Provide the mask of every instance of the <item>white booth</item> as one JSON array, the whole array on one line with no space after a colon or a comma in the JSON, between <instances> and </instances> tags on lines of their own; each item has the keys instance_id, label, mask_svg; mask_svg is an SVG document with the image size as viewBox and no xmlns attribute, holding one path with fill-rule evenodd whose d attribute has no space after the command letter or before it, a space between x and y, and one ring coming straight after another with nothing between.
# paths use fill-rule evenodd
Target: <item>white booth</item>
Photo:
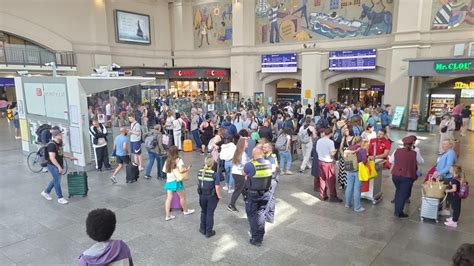
<instances>
[{"instance_id":1,"label":"white booth","mask_svg":"<svg viewBox=\"0 0 474 266\"><path fill-rule=\"evenodd\" d=\"M64 151L79 159L77 165L83 169L93 167L92 163L90 139L88 130L89 124L87 97L92 94L137 85L149 81L154 80L154 78L131 77L90 77L69 76L65 77L16 77L15 82L20 124L23 151L26 153L39 149L35 143L37 138L35 131L42 124L46 123L54 126L58 126L64 130Z\"/></svg>"}]
</instances>

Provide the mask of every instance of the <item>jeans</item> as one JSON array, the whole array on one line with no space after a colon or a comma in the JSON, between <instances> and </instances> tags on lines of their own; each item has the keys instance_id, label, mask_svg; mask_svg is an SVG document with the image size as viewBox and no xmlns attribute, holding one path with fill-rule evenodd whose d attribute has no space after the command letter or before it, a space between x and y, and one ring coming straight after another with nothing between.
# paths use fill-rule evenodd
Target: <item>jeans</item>
<instances>
[{"instance_id":1,"label":"jeans","mask_svg":"<svg viewBox=\"0 0 474 266\"><path fill-rule=\"evenodd\" d=\"M63 196L61 186L61 175L58 170L58 169L55 165L51 164L48 164L47 167L50 174L51 172L51 174L53 178L50 182L47 187L44 191L45 193L50 194L50 193L54 186L54 188L58 199L63 198Z\"/></svg>"},{"instance_id":2,"label":"jeans","mask_svg":"<svg viewBox=\"0 0 474 266\"><path fill-rule=\"evenodd\" d=\"M149 149L148 150L148 162L147 164L145 176L149 176L151 175L151 171L153 167L154 161L158 159L158 155L153 151ZM158 165L157 167L159 167Z\"/></svg>"},{"instance_id":3,"label":"jeans","mask_svg":"<svg viewBox=\"0 0 474 266\"><path fill-rule=\"evenodd\" d=\"M196 146L196 149L201 149L202 143L200 137L199 130L197 129L192 131L192 135L194 142Z\"/></svg>"},{"instance_id":4,"label":"jeans","mask_svg":"<svg viewBox=\"0 0 474 266\"><path fill-rule=\"evenodd\" d=\"M395 209L394 214L397 216L401 215L403 212L406 201L411 193L412 187L414 182L413 179L407 177L393 176L392 175L393 184L394 182L396 188L395 197Z\"/></svg>"},{"instance_id":5,"label":"jeans","mask_svg":"<svg viewBox=\"0 0 474 266\"><path fill-rule=\"evenodd\" d=\"M224 168L226 173L226 183L229 188L232 187L234 187L234 180L231 173L232 167L232 160L226 160L224 164Z\"/></svg>"},{"instance_id":6,"label":"jeans","mask_svg":"<svg viewBox=\"0 0 474 266\"><path fill-rule=\"evenodd\" d=\"M435 132L436 126L436 124L430 124L430 133L437 133Z\"/></svg>"},{"instance_id":7,"label":"jeans","mask_svg":"<svg viewBox=\"0 0 474 266\"><path fill-rule=\"evenodd\" d=\"M281 171L285 171L283 170L289 171L291 167L292 159L290 151L279 151L280 161L280 167Z\"/></svg>"},{"instance_id":8,"label":"jeans","mask_svg":"<svg viewBox=\"0 0 474 266\"><path fill-rule=\"evenodd\" d=\"M354 210L357 210L361 208L360 200L361 198L361 194L360 190L361 186L361 182L358 177L358 172L346 171L347 177L347 183L345 193L345 204L348 208L351 204L353 198L354 202Z\"/></svg>"}]
</instances>

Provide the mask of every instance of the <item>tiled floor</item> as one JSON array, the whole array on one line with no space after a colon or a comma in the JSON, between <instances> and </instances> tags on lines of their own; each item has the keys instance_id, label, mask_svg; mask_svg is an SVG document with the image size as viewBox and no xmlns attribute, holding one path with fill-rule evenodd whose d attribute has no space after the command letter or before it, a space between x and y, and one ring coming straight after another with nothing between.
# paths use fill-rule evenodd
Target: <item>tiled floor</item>
<instances>
[{"instance_id":1,"label":"tiled floor","mask_svg":"<svg viewBox=\"0 0 474 266\"><path fill-rule=\"evenodd\" d=\"M39 194L51 178L48 174L31 174L26 165L26 160L20 150L20 142L13 139L13 130L2 120L0 124L0 230L0 265L74 265L79 254L93 244L85 232L85 218L89 210L100 207L107 207L116 212L118 223L114 238L125 240L131 249L136 265L201 265L213 263L228 264L305 265L448 265L451 257L459 245L466 242L474 243L474 210L472 197L464 201L459 227L455 230L430 222L420 222L418 209L420 205L420 182L414 186L412 201L407 210L410 215L409 220L400 220L393 217L393 205L389 202L393 198L394 190L388 172L384 172L383 181L384 200L374 207L371 202L363 201L366 212L356 213L344 208L343 204L320 202L316 199L312 189L312 176L301 174L282 177L277 194L276 224L266 226L267 232L263 247L257 248L248 244L248 226L242 200L238 200L239 215L234 215L225 209L230 196L226 193L215 214L215 228L218 235L208 240L198 233L199 213L185 217L179 213L174 221L165 223L163 209L165 195L162 181L141 179L136 184L125 184L122 172L119 184L113 185L108 178L108 173L98 174L94 172L89 173L90 192L86 198L74 197L67 206L44 200ZM474 154L474 133L463 139L461 163L470 178L474 168L471 158ZM419 145L426 161L423 170L434 163L437 146L437 140L427 134L419 134L424 138ZM186 185L190 207L199 210L197 199L196 185L190 180ZM184 154L185 163L193 163L195 173L202 160L202 156L195 154ZM399 140L406 132L394 132L393 138ZM67 185L63 179L63 190L67 196ZM294 162L295 171L299 161Z\"/></svg>"}]
</instances>

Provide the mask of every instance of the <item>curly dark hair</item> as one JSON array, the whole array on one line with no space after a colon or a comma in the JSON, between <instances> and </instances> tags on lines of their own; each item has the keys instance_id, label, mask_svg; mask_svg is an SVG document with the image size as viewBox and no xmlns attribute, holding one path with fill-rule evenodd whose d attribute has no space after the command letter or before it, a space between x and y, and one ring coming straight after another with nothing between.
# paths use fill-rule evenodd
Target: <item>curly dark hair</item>
<instances>
[{"instance_id":1,"label":"curly dark hair","mask_svg":"<svg viewBox=\"0 0 474 266\"><path fill-rule=\"evenodd\" d=\"M113 234L115 230L116 226L116 217L114 212L108 209L102 208L104 209L96 209L91 211L88 215L86 221L86 231L89 237L96 241L100 242L104 242L109 240Z\"/></svg>"}]
</instances>

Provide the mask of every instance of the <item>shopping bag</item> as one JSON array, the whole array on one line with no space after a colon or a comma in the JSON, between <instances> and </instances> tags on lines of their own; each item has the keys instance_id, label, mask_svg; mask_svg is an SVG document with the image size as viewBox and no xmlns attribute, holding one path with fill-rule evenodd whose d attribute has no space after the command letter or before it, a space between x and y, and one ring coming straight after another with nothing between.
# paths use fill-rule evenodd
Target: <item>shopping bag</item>
<instances>
[{"instance_id":1,"label":"shopping bag","mask_svg":"<svg viewBox=\"0 0 474 266\"><path fill-rule=\"evenodd\" d=\"M187 181L189 178L188 172L181 173L177 168L173 170L173 173L177 181Z\"/></svg>"},{"instance_id":2,"label":"shopping bag","mask_svg":"<svg viewBox=\"0 0 474 266\"><path fill-rule=\"evenodd\" d=\"M365 181L361 182L361 186L360 191L361 193L368 192L369 192L370 188L370 179L369 181Z\"/></svg>"},{"instance_id":3,"label":"shopping bag","mask_svg":"<svg viewBox=\"0 0 474 266\"><path fill-rule=\"evenodd\" d=\"M163 135L162 138L162 144L167 146L168 144L169 146L169 136L167 135Z\"/></svg>"},{"instance_id":4,"label":"shopping bag","mask_svg":"<svg viewBox=\"0 0 474 266\"><path fill-rule=\"evenodd\" d=\"M358 168L358 172L359 180L362 181L368 181L370 178L369 168L364 163L360 162L359 161Z\"/></svg>"},{"instance_id":5,"label":"shopping bag","mask_svg":"<svg viewBox=\"0 0 474 266\"><path fill-rule=\"evenodd\" d=\"M445 191L447 186L442 183L442 182L438 180L434 181L430 179L424 183L423 186L423 190L424 194L426 197L435 198L441 199L445 197Z\"/></svg>"},{"instance_id":6,"label":"shopping bag","mask_svg":"<svg viewBox=\"0 0 474 266\"><path fill-rule=\"evenodd\" d=\"M375 162L373 160L369 160L368 163L369 175L369 179L370 179L374 178L378 176L378 174L375 168Z\"/></svg>"}]
</instances>

